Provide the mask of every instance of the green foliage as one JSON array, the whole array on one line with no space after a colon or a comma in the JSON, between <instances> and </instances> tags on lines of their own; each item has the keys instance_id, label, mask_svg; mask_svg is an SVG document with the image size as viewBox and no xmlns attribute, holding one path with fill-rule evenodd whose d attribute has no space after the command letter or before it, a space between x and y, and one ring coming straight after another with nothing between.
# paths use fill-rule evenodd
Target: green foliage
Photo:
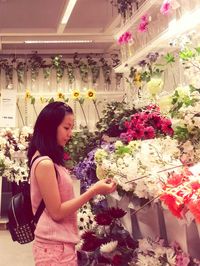
<instances>
[{"instance_id":1,"label":"green foliage","mask_svg":"<svg viewBox=\"0 0 200 266\"><path fill-rule=\"evenodd\" d=\"M164 60L165 59L167 64L172 63L176 62L175 61L175 58L173 54L169 53L166 53L168 54L164 56Z\"/></svg>"},{"instance_id":2,"label":"green foliage","mask_svg":"<svg viewBox=\"0 0 200 266\"><path fill-rule=\"evenodd\" d=\"M121 102L114 102L108 103L102 113L103 113L103 117L97 122L96 126L99 131L108 135L109 136L114 137L119 136L122 131L123 133L123 123L125 118L127 119L128 117L136 112L136 110L134 107L130 108L128 107L126 102L124 100Z\"/></svg>"},{"instance_id":3,"label":"green foliage","mask_svg":"<svg viewBox=\"0 0 200 266\"><path fill-rule=\"evenodd\" d=\"M193 50L188 48L186 48L180 52L179 55L179 56L182 60L187 61L195 56L195 54Z\"/></svg>"},{"instance_id":4,"label":"green foliage","mask_svg":"<svg viewBox=\"0 0 200 266\"><path fill-rule=\"evenodd\" d=\"M185 127L177 126L174 131L174 138L178 139L180 141L187 141L185 140L189 139L189 133L187 128Z\"/></svg>"},{"instance_id":5,"label":"green foliage","mask_svg":"<svg viewBox=\"0 0 200 266\"><path fill-rule=\"evenodd\" d=\"M83 127L82 130L82 131L74 133L72 138L67 144L65 147L65 150L69 155L71 159L70 161L66 161L66 166L70 168L72 168L86 157L88 153L96 147L100 145L101 135L99 132L93 132L95 133L89 132L89 131L87 127Z\"/></svg>"}]
</instances>

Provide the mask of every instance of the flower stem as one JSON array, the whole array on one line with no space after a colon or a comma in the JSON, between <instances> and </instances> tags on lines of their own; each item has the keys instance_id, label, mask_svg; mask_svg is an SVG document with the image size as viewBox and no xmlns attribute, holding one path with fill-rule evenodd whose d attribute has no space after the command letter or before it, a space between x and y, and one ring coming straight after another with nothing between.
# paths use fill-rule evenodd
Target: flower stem
<instances>
[{"instance_id":1,"label":"flower stem","mask_svg":"<svg viewBox=\"0 0 200 266\"><path fill-rule=\"evenodd\" d=\"M38 115L35 107L35 104L33 104L33 108L36 116L36 119Z\"/></svg>"},{"instance_id":2,"label":"flower stem","mask_svg":"<svg viewBox=\"0 0 200 266\"><path fill-rule=\"evenodd\" d=\"M22 121L23 126L25 126L25 125L21 111L19 107L18 102L16 103L17 107L17 108L19 112L20 117Z\"/></svg>"},{"instance_id":3,"label":"flower stem","mask_svg":"<svg viewBox=\"0 0 200 266\"><path fill-rule=\"evenodd\" d=\"M98 118L100 121L100 117L99 112L97 107L96 100L92 99L94 100L92 100L95 107L95 109L97 113Z\"/></svg>"},{"instance_id":4,"label":"flower stem","mask_svg":"<svg viewBox=\"0 0 200 266\"><path fill-rule=\"evenodd\" d=\"M85 112L81 103L79 102L81 108L85 121L87 127L88 127L88 123L86 117Z\"/></svg>"},{"instance_id":5,"label":"flower stem","mask_svg":"<svg viewBox=\"0 0 200 266\"><path fill-rule=\"evenodd\" d=\"M160 197L162 194L159 194L159 195L155 197L146 203L138 209L131 214L132 215L136 214L138 212L144 208L145 207L156 199Z\"/></svg>"}]
</instances>

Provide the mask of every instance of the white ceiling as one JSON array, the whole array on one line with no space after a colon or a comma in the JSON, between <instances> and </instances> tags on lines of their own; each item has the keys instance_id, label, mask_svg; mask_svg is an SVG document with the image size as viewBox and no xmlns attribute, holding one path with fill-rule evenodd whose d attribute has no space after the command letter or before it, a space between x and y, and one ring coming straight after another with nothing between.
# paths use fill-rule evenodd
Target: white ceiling
<instances>
[{"instance_id":1,"label":"white ceiling","mask_svg":"<svg viewBox=\"0 0 200 266\"><path fill-rule=\"evenodd\" d=\"M110 5L110 0L78 0L74 8L67 24L64 26L60 23L69 0L0 0L0 54L13 53L29 53L36 50L40 53L72 53L76 52L83 53L105 53L116 48L113 35L120 23L120 18L117 13L117 10ZM92 43L76 44L68 44L64 43L58 44L25 44L24 40L81 40L92 40Z\"/></svg>"}]
</instances>

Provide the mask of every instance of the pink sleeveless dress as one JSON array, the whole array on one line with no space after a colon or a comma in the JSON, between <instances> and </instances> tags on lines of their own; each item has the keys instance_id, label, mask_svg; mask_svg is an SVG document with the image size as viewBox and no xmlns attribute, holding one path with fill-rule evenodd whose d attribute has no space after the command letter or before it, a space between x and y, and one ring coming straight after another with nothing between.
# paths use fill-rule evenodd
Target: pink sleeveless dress
<instances>
[{"instance_id":1,"label":"pink sleeveless dress","mask_svg":"<svg viewBox=\"0 0 200 266\"><path fill-rule=\"evenodd\" d=\"M47 209L45 209L39 219L35 232L35 238L33 246L33 251L35 262L37 266L43 266L50 265L54 266L59 265L69 265L73 266L77 265L77 260L75 250L75 245L79 240L77 221L77 217L76 213L72 213L62 220L58 222L53 220L49 214ZM72 180L69 172L65 167L54 164L57 171L58 188L60 193L61 201L62 202L73 199L74 195ZM37 181L35 177L35 168L39 162L45 159L51 159L47 156L43 156L36 159L33 164L31 170L30 176L31 186L31 199L33 211L35 213L42 199L39 189Z\"/></svg>"}]
</instances>

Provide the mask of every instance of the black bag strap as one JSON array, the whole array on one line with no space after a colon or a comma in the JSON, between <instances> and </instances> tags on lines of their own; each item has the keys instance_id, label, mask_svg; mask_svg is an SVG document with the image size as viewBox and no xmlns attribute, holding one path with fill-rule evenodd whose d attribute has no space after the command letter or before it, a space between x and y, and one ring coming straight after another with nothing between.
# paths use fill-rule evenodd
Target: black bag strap
<instances>
[{"instance_id":1,"label":"black bag strap","mask_svg":"<svg viewBox=\"0 0 200 266\"><path fill-rule=\"evenodd\" d=\"M43 200L44 199L42 199L36 212L33 219L36 224L37 224L38 221L41 215L45 208L45 204ZM30 167L30 171L31 169L31 168L36 159L37 159L42 156L40 155L36 156L32 161ZM57 175L57 171L55 167L56 175L56 177L58 177Z\"/></svg>"}]
</instances>

